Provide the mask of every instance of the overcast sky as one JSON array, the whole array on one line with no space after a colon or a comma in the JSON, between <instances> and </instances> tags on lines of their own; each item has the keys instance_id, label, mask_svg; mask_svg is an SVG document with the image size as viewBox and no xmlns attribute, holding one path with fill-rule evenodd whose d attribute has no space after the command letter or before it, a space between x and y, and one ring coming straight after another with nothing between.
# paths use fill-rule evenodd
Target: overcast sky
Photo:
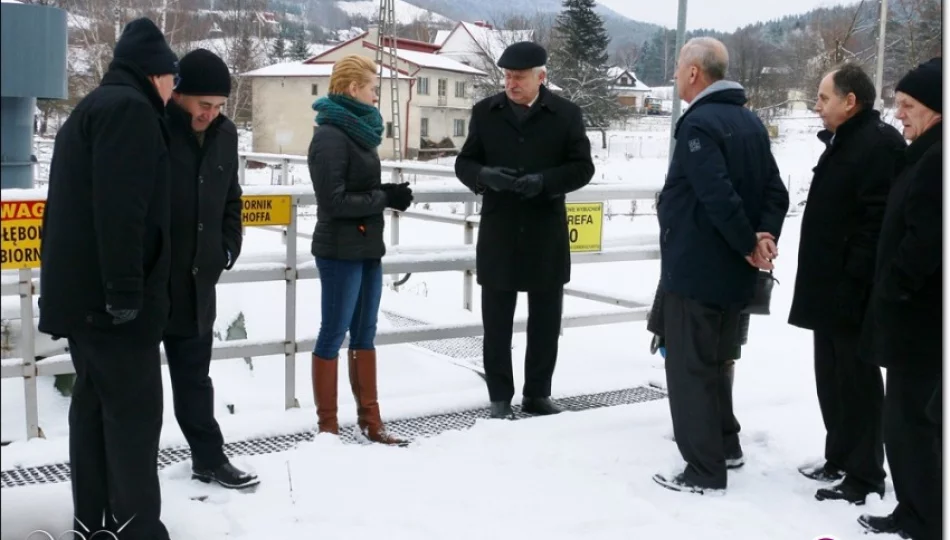
<instances>
[{"instance_id":1,"label":"overcast sky","mask_svg":"<svg viewBox=\"0 0 950 540\"><path fill-rule=\"evenodd\" d=\"M748 24L780 18L786 15L802 14L816 8L856 4L857 0L688 0L686 25L688 30L707 28L730 32ZM653 23L676 29L679 0L597 0L599 4L603 5L635 20Z\"/></svg>"}]
</instances>

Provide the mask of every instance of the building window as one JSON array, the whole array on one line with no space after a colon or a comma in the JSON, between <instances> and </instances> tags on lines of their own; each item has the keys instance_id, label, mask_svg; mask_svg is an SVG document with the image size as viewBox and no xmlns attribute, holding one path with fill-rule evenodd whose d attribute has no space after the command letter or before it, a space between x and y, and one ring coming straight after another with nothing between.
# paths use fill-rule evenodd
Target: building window
<instances>
[{"instance_id":1,"label":"building window","mask_svg":"<svg viewBox=\"0 0 950 540\"><path fill-rule=\"evenodd\" d=\"M464 81L456 81L455 86L455 98L466 98L467 83Z\"/></svg>"},{"instance_id":2,"label":"building window","mask_svg":"<svg viewBox=\"0 0 950 540\"><path fill-rule=\"evenodd\" d=\"M417 93L420 95L430 95L429 84L429 78L425 77L419 77L417 80L418 86Z\"/></svg>"},{"instance_id":3,"label":"building window","mask_svg":"<svg viewBox=\"0 0 950 540\"><path fill-rule=\"evenodd\" d=\"M386 138L393 138L393 126L392 122L387 122L386 125L385 134L386 132Z\"/></svg>"},{"instance_id":4,"label":"building window","mask_svg":"<svg viewBox=\"0 0 950 540\"><path fill-rule=\"evenodd\" d=\"M466 135L465 130L465 119L455 119L453 123L454 125L454 137L463 137Z\"/></svg>"},{"instance_id":5,"label":"building window","mask_svg":"<svg viewBox=\"0 0 950 540\"><path fill-rule=\"evenodd\" d=\"M420 131L421 137L429 137L429 118L421 118L421 122Z\"/></svg>"},{"instance_id":6,"label":"building window","mask_svg":"<svg viewBox=\"0 0 950 540\"><path fill-rule=\"evenodd\" d=\"M628 78L624 76L624 77L621 78L620 83L622 85L626 86L630 84L630 82Z\"/></svg>"},{"instance_id":7,"label":"building window","mask_svg":"<svg viewBox=\"0 0 950 540\"><path fill-rule=\"evenodd\" d=\"M311 95L316 96L319 94L319 88L318 84L312 84L311 87Z\"/></svg>"},{"instance_id":8,"label":"building window","mask_svg":"<svg viewBox=\"0 0 950 540\"><path fill-rule=\"evenodd\" d=\"M448 79L438 79L438 106L445 106L447 103L447 89Z\"/></svg>"}]
</instances>

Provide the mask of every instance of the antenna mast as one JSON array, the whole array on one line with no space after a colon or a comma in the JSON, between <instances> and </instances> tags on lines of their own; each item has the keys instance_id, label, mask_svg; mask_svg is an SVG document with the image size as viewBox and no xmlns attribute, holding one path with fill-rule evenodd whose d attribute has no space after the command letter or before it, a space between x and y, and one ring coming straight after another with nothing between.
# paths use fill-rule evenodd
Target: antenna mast
<instances>
[{"instance_id":1,"label":"antenna mast","mask_svg":"<svg viewBox=\"0 0 950 540\"><path fill-rule=\"evenodd\" d=\"M376 62L379 67L380 88L384 77L384 64L389 70L391 105L391 132L393 144L393 158L398 161L402 160L401 127L400 103L399 99L398 78L399 73L398 66L396 26L394 11L395 0L380 0L377 41ZM385 56L389 56L389 63L384 62ZM382 101L378 103L381 110Z\"/></svg>"}]
</instances>

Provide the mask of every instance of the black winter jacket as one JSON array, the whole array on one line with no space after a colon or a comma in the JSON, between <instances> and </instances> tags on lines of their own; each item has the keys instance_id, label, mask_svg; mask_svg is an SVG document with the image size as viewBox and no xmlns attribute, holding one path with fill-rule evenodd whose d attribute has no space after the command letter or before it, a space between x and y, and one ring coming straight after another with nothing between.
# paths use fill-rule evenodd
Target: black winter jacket
<instances>
[{"instance_id":1,"label":"black winter jacket","mask_svg":"<svg viewBox=\"0 0 950 540\"><path fill-rule=\"evenodd\" d=\"M802 220L797 273L789 323L810 330L856 335L860 331L873 281L875 256L888 193L902 158L902 153L906 145L902 136L895 128L881 121L878 111L867 110L859 113L838 127L832 142L832 133L826 130L819 133L819 138L827 147L816 165Z\"/></svg>"},{"instance_id":2,"label":"black winter jacket","mask_svg":"<svg viewBox=\"0 0 950 540\"><path fill-rule=\"evenodd\" d=\"M661 289L701 302L726 308L745 305L753 295L757 272L745 259L757 246L756 232L768 232L779 238L789 203L788 193L771 152L768 131L755 114L743 106L747 100L744 91L736 82L720 81L707 88L690 106L677 123L673 158L657 205L661 239Z\"/></svg>"},{"instance_id":3,"label":"black winter jacket","mask_svg":"<svg viewBox=\"0 0 950 540\"><path fill-rule=\"evenodd\" d=\"M559 288L570 281L571 259L565 195L583 188L593 177L595 169L581 109L575 104L551 92L543 85L532 108L519 115L503 92L482 100L473 107L467 138L455 162L455 174L466 187L483 196L476 249L478 284L488 288L512 291L550 290ZM543 192L535 198L525 200L513 192L486 190L478 184L478 174L484 166L513 168L524 174L540 173L543 178Z\"/></svg>"},{"instance_id":4,"label":"black winter jacket","mask_svg":"<svg viewBox=\"0 0 950 540\"><path fill-rule=\"evenodd\" d=\"M890 190L882 226L877 254L875 282L863 334L865 347L863 357L882 367L914 371L941 377L943 362L943 263L943 221L942 124L938 123L913 142L906 150L906 165Z\"/></svg>"},{"instance_id":5,"label":"black winter jacket","mask_svg":"<svg viewBox=\"0 0 950 540\"><path fill-rule=\"evenodd\" d=\"M191 115L172 101L168 106L171 160L171 179L174 204L174 217L171 224L172 251L171 266L171 314L167 334L192 337L212 330L216 314L215 286L223 270L232 267L240 254L243 239L241 221L241 188L238 178L238 135L235 125L225 116L218 116L205 133L204 143L200 146L191 126Z\"/></svg>"},{"instance_id":6,"label":"black winter jacket","mask_svg":"<svg viewBox=\"0 0 950 540\"><path fill-rule=\"evenodd\" d=\"M308 166L317 201L317 222L314 229L311 252L315 257L346 260L358 260L381 259L386 252L383 238L384 222L383 213L387 204L387 197L381 189L381 166L377 149L368 150L360 146L342 130L333 125L324 125L316 128L308 152Z\"/></svg>"},{"instance_id":7,"label":"black winter jacket","mask_svg":"<svg viewBox=\"0 0 950 540\"><path fill-rule=\"evenodd\" d=\"M137 67L117 60L112 63L100 86L79 102L57 134L51 165L47 204L43 222L40 310L39 330L55 336L69 336L76 333L96 332L145 340L159 340L169 319L170 209L168 134L164 119L165 106L151 82ZM106 310L108 304L115 310L139 309L136 319L116 326Z\"/></svg>"}]
</instances>

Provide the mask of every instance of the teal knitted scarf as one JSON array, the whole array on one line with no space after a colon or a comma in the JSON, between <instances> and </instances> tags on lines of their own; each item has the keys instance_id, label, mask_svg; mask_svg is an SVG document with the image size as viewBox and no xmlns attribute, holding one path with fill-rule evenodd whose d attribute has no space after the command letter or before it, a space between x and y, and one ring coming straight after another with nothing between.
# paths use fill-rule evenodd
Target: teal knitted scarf
<instances>
[{"instance_id":1,"label":"teal knitted scarf","mask_svg":"<svg viewBox=\"0 0 950 540\"><path fill-rule=\"evenodd\" d=\"M343 94L331 94L315 101L312 106L313 110L317 111L316 120L317 125L331 124L342 130L362 147L368 149L375 149L382 143L383 125L382 116L376 107L362 103Z\"/></svg>"}]
</instances>

